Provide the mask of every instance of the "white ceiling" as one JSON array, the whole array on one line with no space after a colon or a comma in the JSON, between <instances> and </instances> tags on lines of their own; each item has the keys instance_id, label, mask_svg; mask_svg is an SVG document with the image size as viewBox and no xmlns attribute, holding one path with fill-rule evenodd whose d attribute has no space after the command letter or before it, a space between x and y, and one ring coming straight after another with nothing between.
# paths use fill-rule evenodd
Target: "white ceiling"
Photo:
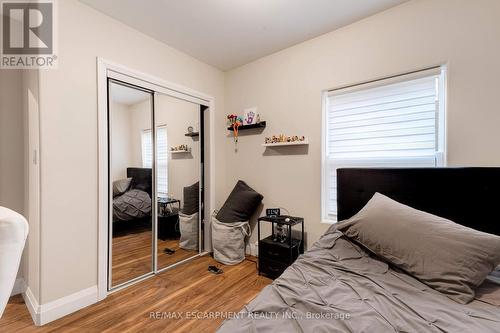
<instances>
[{"instance_id":1,"label":"white ceiling","mask_svg":"<svg viewBox=\"0 0 500 333\"><path fill-rule=\"evenodd\" d=\"M130 106L146 100L152 96L150 94L141 90L136 89L119 84L111 83L110 88L110 99L115 102L120 104L124 104Z\"/></svg>"},{"instance_id":2,"label":"white ceiling","mask_svg":"<svg viewBox=\"0 0 500 333\"><path fill-rule=\"evenodd\" d=\"M221 70L229 70L285 48L328 32L407 1L408 0L141 0L79 0L132 27Z\"/></svg>"}]
</instances>

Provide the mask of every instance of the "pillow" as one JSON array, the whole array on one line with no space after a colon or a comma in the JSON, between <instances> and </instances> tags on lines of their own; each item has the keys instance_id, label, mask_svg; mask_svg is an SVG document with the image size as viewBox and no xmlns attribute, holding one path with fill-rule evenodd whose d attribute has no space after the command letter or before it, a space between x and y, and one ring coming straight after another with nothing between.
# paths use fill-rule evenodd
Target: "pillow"
<instances>
[{"instance_id":1,"label":"pillow","mask_svg":"<svg viewBox=\"0 0 500 333\"><path fill-rule=\"evenodd\" d=\"M263 198L263 196L251 188L243 181L239 180L232 191L224 204L216 216L216 219L221 222L227 223L248 221L257 208L260 204Z\"/></svg>"},{"instance_id":2,"label":"pillow","mask_svg":"<svg viewBox=\"0 0 500 333\"><path fill-rule=\"evenodd\" d=\"M132 178L128 178L119 180L113 182L113 197L115 197L121 195L126 192L129 188L132 180Z\"/></svg>"},{"instance_id":3,"label":"pillow","mask_svg":"<svg viewBox=\"0 0 500 333\"><path fill-rule=\"evenodd\" d=\"M194 184L183 188L183 206L182 213L183 213L187 215L191 215L199 211L199 181Z\"/></svg>"},{"instance_id":4,"label":"pillow","mask_svg":"<svg viewBox=\"0 0 500 333\"><path fill-rule=\"evenodd\" d=\"M463 304L467 303L474 299L474 289L480 285L486 277L500 262L500 237L475 230L455 223L451 221L410 207L397 202L377 192L370 200L356 215L341 223L338 227L344 234L367 248L372 252L417 278L424 283L454 300Z\"/></svg>"}]
</instances>

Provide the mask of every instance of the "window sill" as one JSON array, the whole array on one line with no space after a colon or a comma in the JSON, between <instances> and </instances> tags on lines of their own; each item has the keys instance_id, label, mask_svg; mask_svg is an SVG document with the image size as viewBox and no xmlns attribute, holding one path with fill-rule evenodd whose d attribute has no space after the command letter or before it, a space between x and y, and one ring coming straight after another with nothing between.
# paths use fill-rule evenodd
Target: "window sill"
<instances>
[{"instance_id":1,"label":"window sill","mask_svg":"<svg viewBox=\"0 0 500 333\"><path fill-rule=\"evenodd\" d=\"M327 224L331 225L332 224L336 224L338 221L336 216L328 219L324 218L322 218L321 223L323 224Z\"/></svg>"}]
</instances>

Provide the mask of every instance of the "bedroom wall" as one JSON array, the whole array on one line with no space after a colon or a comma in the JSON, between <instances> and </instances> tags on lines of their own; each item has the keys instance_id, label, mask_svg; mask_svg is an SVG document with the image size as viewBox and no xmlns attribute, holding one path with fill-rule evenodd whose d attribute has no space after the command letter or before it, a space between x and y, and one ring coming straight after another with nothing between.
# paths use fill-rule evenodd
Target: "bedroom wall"
<instances>
[{"instance_id":1,"label":"bedroom wall","mask_svg":"<svg viewBox=\"0 0 500 333\"><path fill-rule=\"evenodd\" d=\"M133 105L129 105L130 123L129 134L131 145L131 154L130 167L142 167L142 140L141 136L143 130L151 128L152 117L151 116L151 102L148 100Z\"/></svg>"},{"instance_id":2,"label":"bedroom wall","mask_svg":"<svg viewBox=\"0 0 500 333\"><path fill-rule=\"evenodd\" d=\"M127 178L126 168L131 166L133 152L131 148L132 146L132 138L130 134L132 123L132 115L128 105L120 103L114 102L110 106L113 121L112 123L111 138L112 142L111 144L112 148L111 152L112 168L111 176L113 181Z\"/></svg>"},{"instance_id":3,"label":"bedroom wall","mask_svg":"<svg viewBox=\"0 0 500 333\"><path fill-rule=\"evenodd\" d=\"M157 120L157 124L165 124L167 127L167 133L168 147L184 144L191 148L191 153L185 154L169 154L168 161L168 185L169 193L183 202L183 188L191 185L200 179L200 141L184 135L187 131L187 126L192 126L199 131L199 118L200 106L195 104L167 96L160 95L158 99Z\"/></svg>"},{"instance_id":4,"label":"bedroom wall","mask_svg":"<svg viewBox=\"0 0 500 333\"><path fill-rule=\"evenodd\" d=\"M267 120L267 127L261 135L245 135L240 138L237 153L231 138L227 138L225 144L227 177L225 195L229 193L237 179L243 179L264 195L265 207L281 206L288 209L291 214L305 217L305 226L309 247L329 226L321 222L320 196L321 186L321 166L322 90L353 84L442 64L448 65L447 108L447 156L449 166L491 166L500 164L498 151L500 114L498 87L500 72L500 45L497 40L500 35L500 2L495 0L468 1L446 0L414 0L340 29L266 57L226 73L225 108L228 113L241 113L245 107L257 106L263 120ZM300 134L310 138L310 144L307 150L296 148L265 150L261 147L264 137L279 133ZM251 241L256 239L255 230Z\"/></svg>"},{"instance_id":5,"label":"bedroom wall","mask_svg":"<svg viewBox=\"0 0 500 333\"><path fill-rule=\"evenodd\" d=\"M25 170L23 169L24 161L25 143L24 139L25 127L25 120L23 106L23 75L21 70L12 70L0 69L0 205L13 210L21 214L25 214Z\"/></svg>"},{"instance_id":6,"label":"bedroom wall","mask_svg":"<svg viewBox=\"0 0 500 333\"><path fill-rule=\"evenodd\" d=\"M22 89L23 99L23 105L25 116L25 161L24 165L25 173L25 212L29 225L29 232L23 255L23 271L22 275L34 298L38 301L40 298L40 254L41 250L40 235L40 163L39 152L40 154L39 103L39 70L23 70L23 85ZM35 150L38 158L34 159Z\"/></svg>"},{"instance_id":7,"label":"bedroom wall","mask_svg":"<svg viewBox=\"0 0 500 333\"><path fill-rule=\"evenodd\" d=\"M42 182L41 237L42 246L41 259L41 305L97 285L98 194L98 150L96 58L101 57L120 64L202 92L215 97L217 110L215 146L223 147L224 141L224 112L223 108L224 92L224 74L218 70L159 42L75 0L58 1L58 69L40 71L40 89ZM215 150L217 182L215 186L216 193L221 193L224 185L224 149Z\"/></svg>"},{"instance_id":8,"label":"bedroom wall","mask_svg":"<svg viewBox=\"0 0 500 333\"><path fill-rule=\"evenodd\" d=\"M6 207L26 216L25 175L25 169L23 168L25 157L25 123L26 119L22 101L26 97L23 93L23 72L20 70L10 70L0 69L0 206ZM23 255L23 261L17 274L18 278L24 276L23 271L26 271L25 258Z\"/></svg>"},{"instance_id":9,"label":"bedroom wall","mask_svg":"<svg viewBox=\"0 0 500 333\"><path fill-rule=\"evenodd\" d=\"M159 95L157 99L156 122L159 126L166 125L167 129L167 141L168 147L184 144L188 145L193 151L189 154L168 154L168 192L176 198L183 200L183 188L192 184L199 180L200 146L198 140L184 135L187 131L187 126L192 126L196 129L199 129L199 105L163 95ZM151 110L150 106L148 102L143 102L130 107L132 111L131 131L133 156L132 161L137 166L141 166L142 162L141 143L141 134L143 130L151 128L151 120L147 112Z\"/></svg>"}]
</instances>

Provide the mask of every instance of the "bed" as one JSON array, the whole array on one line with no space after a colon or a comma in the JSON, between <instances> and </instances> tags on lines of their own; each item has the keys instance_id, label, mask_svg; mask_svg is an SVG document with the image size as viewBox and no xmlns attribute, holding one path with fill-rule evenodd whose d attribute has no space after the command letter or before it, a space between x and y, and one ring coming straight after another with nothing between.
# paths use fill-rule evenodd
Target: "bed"
<instances>
[{"instance_id":1,"label":"bed","mask_svg":"<svg viewBox=\"0 0 500 333\"><path fill-rule=\"evenodd\" d=\"M476 299L466 305L458 303L376 256L359 244L346 237L336 225L332 225L320 239L279 277L233 318L224 322L217 332L431 332L500 332L499 286L488 280L476 290ZM497 215L497 207L500 200L500 168L434 168L430 169L339 169L337 175L339 220L347 219L355 214L378 192L418 209L453 220L457 223L491 234L500 235L500 227Z\"/></svg>"},{"instance_id":2,"label":"bed","mask_svg":"<svg viewBox=\"0 0 500 333\"><path fill-rule=\"evenodd\" d=\"M132 178L129 189L125 192L113 198L113 222L134 221L143 220L151 217L151 210L152 205L151 201L152 193L152 170L149 168L127 168L127 178Z\"/></svg>"}]
</instances>

